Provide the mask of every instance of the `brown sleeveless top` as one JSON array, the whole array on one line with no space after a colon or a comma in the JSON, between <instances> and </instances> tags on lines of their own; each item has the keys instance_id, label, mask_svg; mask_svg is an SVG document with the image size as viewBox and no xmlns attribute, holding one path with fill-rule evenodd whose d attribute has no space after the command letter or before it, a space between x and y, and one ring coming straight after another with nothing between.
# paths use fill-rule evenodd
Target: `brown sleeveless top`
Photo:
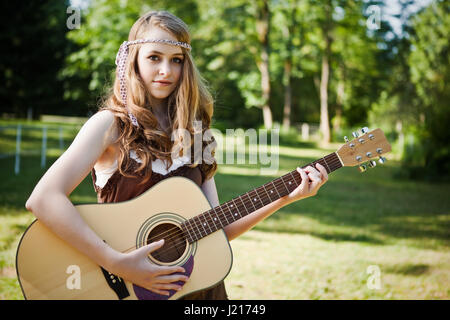
<instances>
[{"instance_id":1,"label":"brown sleeveless top","mask_svg":"<svg viewBox=\"0 0 450 320\"><path fill-rule=\"evenodd\" d=\"M183 176L195 182L200 188L205 179L204 173L200 170L199 166L192 168L186 165L184 165L174 170L169 172L165 176L156 172L152 172L151 177L148 181L142 184L138 184L143 180L143 177L126 177L120 174L119 170L116 170L106 183L103 188L101 188L95 184L96 180L95 169L92 169L91 173L93 181L94 188L97 194L98 203L105 203L120 202L132 199L143 193L157 183L167 178L174 176ZM184 296L181 300L226 300L228 299L223 280L221 282L212 288L207 289Z\"/></svg>"}]
</instances>

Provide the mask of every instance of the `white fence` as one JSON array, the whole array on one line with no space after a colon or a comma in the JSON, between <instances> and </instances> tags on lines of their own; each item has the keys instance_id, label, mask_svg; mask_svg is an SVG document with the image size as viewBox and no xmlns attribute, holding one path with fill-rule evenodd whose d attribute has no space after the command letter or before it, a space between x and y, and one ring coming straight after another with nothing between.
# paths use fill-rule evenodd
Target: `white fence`
<instances>
[{"instance_id":1,"label":"white fence","mask_svg":"<svg viewBox=\"0 0 450 320\"><path fill-rule=\"evenodd\" d=\"M319 138L320 134L320 126L319 124L311 123L295 123L294 125L301 134L301 139L304 141L315 140Z\"/></svg>"},{"instance_id":2,"label":"white fence","mask_svg":"<svg viewBox=\"0 0 450 320\"><path fill-rule=\"evenodd\" d=\"M40 167L45 168L47 159L48 143L48 131L56 131L58 138L58 148L62 153L65 147L64 138L64 134L68 129L71 133L79 130L80 126L76 127L54 126L49 125L37 126L19 124L17 125L6 125L0 126L0 138L4 140L4 131L15 130L15 152L8 152L0 154L0 158L15 157L14 166L14 172L16 175L20 174L21 160L21 156L25 155L33 155L40 154ZM24 131L29 131L33 132L40 131L41 133L41 141L40 148L38 149L24 151L22 144L23 141Z\"/></svg>"},{"instance_id":3,"label":"white fence","mask_svg":"<svg viewBox=\"0 0 450 320\"><path fill-rule=\"evenodd\" d=\"M71 126L57 125L43 125L37 126L20 124L16 125L6 125L0 126L0 139L3 139L3 132L9 130L15 130L15 150L8 153L0 153L0 158L13 157L15 158L14 167L14 172L16 175L20 174L21 156L26 155L35 155L40 154L40 167L45 168L47 159L48 143L48 133L52 131L57 133L53 135L53 137L57 135L59 143L58 147L62 154L65 148L64 141L64 133L71 130L71 140L81 127L80 120L86 120L82 118L79 119L74 119L74 123L78 123L78 125ZM296 123L293 125L301 135L301 139L304 141L316 140L319 136L319 124L309 123ZM41 144L39 149L29 150L25 152L22 146L24 131L41 131Z\"/></svg>"}]
</instances>

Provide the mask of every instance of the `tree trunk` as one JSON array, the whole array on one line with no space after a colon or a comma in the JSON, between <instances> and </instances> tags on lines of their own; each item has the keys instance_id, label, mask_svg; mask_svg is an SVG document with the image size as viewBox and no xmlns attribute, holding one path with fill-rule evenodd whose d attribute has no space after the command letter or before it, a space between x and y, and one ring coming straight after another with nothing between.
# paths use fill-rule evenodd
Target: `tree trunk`
<instances>
[{"instance_id":1,"label":"tree trunk","mask_svg":"<svg viewBox=\"0 0 450 320\"><path fill-rule=\"evenodd\" d=\"M263 102L262 108L263 112L264 125L267 129L272 128L273 124L271 107L269 106L270 92L270 83L269 60L269 53L270 49L269 44L270 16L269 6L267 0L258 1L258 10L256 26L259 42L261 46L261 50L260 61L257 65L261 73L261 82Z\"/></svg>"},{"instance_id":2,"label":"tree trunk","mask_svg":"<svg viewBox=\"0 0 450 320\"><path fill-rule=\"evenodd\" d=\"M335 117L333 123L333 129L335 133L337 133L341 131L342 120L342 116L344 100L345 85L345 81L344 79L340 79L337 86L337 95L336 108L336 112Z\"/></svg>"},{"instance_id":3,"label":"tree trunk","mask_svg":"<svg viewBox=\"0 0 450 320\"><path fill-rule=\"evenodd\" d=\"M292 69L292 55L293 47L292 38L295 32L295 28L297 24L296 20L296 16L297 8L295 7L285 13L286 17L290 17L290 21L287 26L283 31L285 39L287 39L287 43L286 47L287 55L284 64L284 68L283 83L285 87L284 97L283 120L282 125L285 130L288 130L291 124L292 97L291 77Z\"/></svg>"},{"instance_id":4,"label":"tree trunk","mask_svg":"<svg viewBox=\"0 0 450 320\"><path fill-rule=\"evenodd\" d=\"M320 128L322 135L322 143L327 144L330 142L330 129L329 124L328 101L328 87L330 68L329 60L331 55L331 41L332 43L331 34L331 7L331 3L327 3L329 4L325 5L326 20L323 24L323 28L322 29L325 40L325 49L322 58L322 67L320 89Z\"/></svg>"},{"instance_id":5,"label":"tree trunk","mask_svg":"<svg viewBox=\"0 0 450 320\"><path fill-rule=\"evenodd\" d=\"M330 141L329 114L328 116L328 91L329 69L329 64L328 55L324 54L322 58L322 68L320 88L320 128L322 135L322 143L329 143Z\"/></svg>"},{"instance_id":6,"label":"tree trunk","mask_svg":"<svg viewBox=\"0 0 450 320\"><path fill-rule=\"evenodd\" d=\"M290 120L291 112L292 97L291 84L291 71L292 63L289 55L289 57L285 60L284 75L285 81L284 79L285 87L284 98L283 121L283 125L284 129L288 130L291 124Z\"/></svg>"}]
</instances>

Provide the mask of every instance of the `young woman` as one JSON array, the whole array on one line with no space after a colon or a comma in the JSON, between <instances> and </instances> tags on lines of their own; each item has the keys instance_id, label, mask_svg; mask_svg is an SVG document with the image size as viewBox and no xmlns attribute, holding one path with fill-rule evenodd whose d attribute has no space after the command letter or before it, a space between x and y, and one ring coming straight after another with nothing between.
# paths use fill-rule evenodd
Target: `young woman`
<instances>
[{"instance_id":1,"label":"young woman","mask_svg":"<svg viewBox=\"0 0 450 320\"><path fill-rule=\"evenodd\" d=\"M69 199L71 193L88 174L92 175L99 202L116 202L129 200L141 194L158 182L170 176L184 176L197 183L213 207L220 205L213 176L218 165L205 161L197 163L186 157L173 158L174 150L181 150L184 142L181 131L195 134L194 121L201 121L203 130L209 129L213 111L213 100L195 66L190 51L190 35L186 23L166 11L152 11L139 18L132 27L127 41L122 44L116 58L117 69L114 86L99 111L86 122L68 149L48 170L34 189L26 204L26 208L51 230L85 255L110 272L124 279L158 294L168 295L170 290L180 290L180 281L187 281L183 268L176 266L160 266L151 263L147 256L162 246L164 241L155 242L128 253L117 252L101 240L83 220ZM318 163L316 168L297 169L302 178L302 183L290 194L275 201L224 228L225 233L230 241L246 231L282 207L300 199L315 195L319 189L328 179L326 170ZM228 299L223 282L212 288L188 295L185 299Z\"/></svg>"}]
</instances>

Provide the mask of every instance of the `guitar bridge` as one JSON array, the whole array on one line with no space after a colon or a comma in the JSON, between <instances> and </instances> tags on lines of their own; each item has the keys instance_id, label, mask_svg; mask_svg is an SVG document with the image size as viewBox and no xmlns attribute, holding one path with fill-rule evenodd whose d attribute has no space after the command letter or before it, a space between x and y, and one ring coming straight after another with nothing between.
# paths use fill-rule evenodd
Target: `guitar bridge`
<instances>
[{"instance_id":1,"label":"guitar bridge","mask_svg":"<svg viewBox=\"0 0 450 320\"><path fill-rule=\"evenodd\" d=\"M129 296L130 296L129 292L123 279L111 273L104 269L104 268L100 267L102 271L106 281L107 282L109 287L114 291L120 300L121 300Z\"/></svg>"}]
</instances>

